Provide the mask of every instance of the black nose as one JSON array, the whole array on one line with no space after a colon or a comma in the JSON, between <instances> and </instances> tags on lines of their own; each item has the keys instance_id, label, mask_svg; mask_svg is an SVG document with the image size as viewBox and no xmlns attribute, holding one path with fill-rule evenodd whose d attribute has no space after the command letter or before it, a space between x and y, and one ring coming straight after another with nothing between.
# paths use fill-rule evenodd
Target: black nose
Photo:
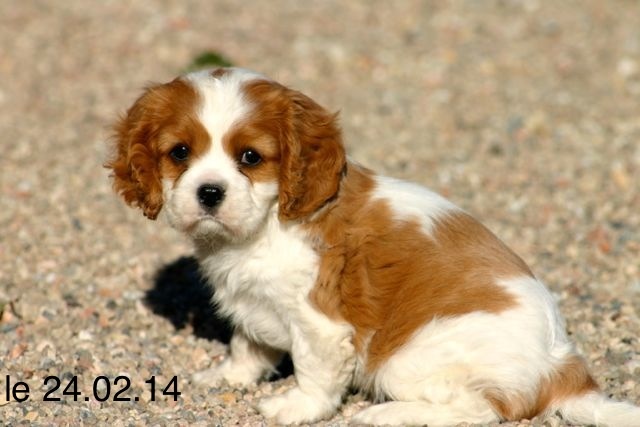
<instances>
[{"instance_id":1,"label":"black nose","mask_svg":"<svg viewBox=\"0 0 640 427\"><path fill-rule=\"evenodd\" d=\"M198 188L197 193L198 199L200 204L205 208L211 209L218 205L222 201L224 197L224 189L222 186L214 184L203 184Z\"/></svg>"}]
</instances>

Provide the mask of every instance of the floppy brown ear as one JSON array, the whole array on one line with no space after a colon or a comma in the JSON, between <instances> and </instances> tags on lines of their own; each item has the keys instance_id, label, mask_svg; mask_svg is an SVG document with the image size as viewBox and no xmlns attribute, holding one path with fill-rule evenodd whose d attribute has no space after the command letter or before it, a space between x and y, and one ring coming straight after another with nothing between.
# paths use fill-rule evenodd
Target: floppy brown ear
<instances>
[{"instance_id":1,"label":"floppy brown ear","mask_svg":"<svg viewBox=\"0 0 640 427\"><path fill-rule=\"evenodd\" d=\"M127 204L141 208L145 216L155 220L162 207L163 201L159 168L153 139L155 130L152 121L147 118L145 113L148 109L147 103L154 88L150 88L127 112L125 116L121 117L114 127L115 152L113 158L104 165L112 170L113 186L114 190L123 197Z\"/></svg>"},{"instance_id":2,"label":"floppy brown ear","mask_svg":"<svg viewBox=\"0 0 640 427\"><path fill-rule=\"evenodd\" d=\"M310 215L336 196L346 163L346 158L341 136L341 131L337 123L337 114L331 114L315 102L300 92L288 90L291 103L291 120L289 128L281 141L279 192L279 218L285 220L297 219Z\"/></svg>"}]
</instances>

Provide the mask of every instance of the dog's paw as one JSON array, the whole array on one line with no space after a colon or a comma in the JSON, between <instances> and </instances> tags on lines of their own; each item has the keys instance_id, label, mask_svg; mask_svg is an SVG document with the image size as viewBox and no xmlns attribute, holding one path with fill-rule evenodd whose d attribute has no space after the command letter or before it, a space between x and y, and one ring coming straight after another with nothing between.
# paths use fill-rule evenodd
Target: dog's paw
<instances>
[{"instance_id":1,"label":"dog's paw","mask_svg":"<svg viewBox=\"0 0 640 427\"><path fill-rule=\"evenodd\" d=\"M216 366L206 370L198 372L192 375L192 383L213 387L218 387L226 383L227 384L237 386L245 386L256 382L258 378L242 366L232 363L231 359L226 359L223 362Z\"/></svg>"},{"instance_id":2,"label":"dog's paw","mask_svg":"<svg viewBox=\"0 0 640 427\"><path fill-rule=\"evenodd\" d=\"M312 422L332 415L335 411L336 405L331 403L324 397L307 394L297 387L290 390L283 395L262 399L258 406L259 411L266 417L275 419L278 424L290 424L308 422Z\"/></svg>"},{"instance_id":3,"label":"dog's paw","mask_svg":"<svg viewBox=\"0 0 640 427\"><path fill-rule=\"evenodd\" d=\"M192 375L192 383L196 384L209 386L212 387L216 387L220 385L224 382L224 379L220 373L218 367L214 367L209 369L197 372Z\"/></svg>"},{"instance_id":4,"label":"dog's paw","mask_svg":"<svg viewBox=\"0 0 640 427\"><path fill-rule=\"evenodd\" d=\"M360 411L353 416L350 421L350 425L368 425L389 424L391 425L398 424L393 420L388 419L390 415L384 409L383 405L374 405Z\"/></svg>"}]
</instances>

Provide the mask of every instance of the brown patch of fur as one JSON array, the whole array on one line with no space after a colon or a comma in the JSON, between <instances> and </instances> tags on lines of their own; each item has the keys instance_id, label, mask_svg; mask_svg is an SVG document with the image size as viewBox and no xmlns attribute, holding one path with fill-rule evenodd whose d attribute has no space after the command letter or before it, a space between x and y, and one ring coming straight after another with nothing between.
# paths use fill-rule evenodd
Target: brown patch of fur
<instances>
[{"instance_id":1,"label":"brown patch of fur","mask_svg":"<svg viewBox=\"0 0 640 427\"><path fill-rule=\"evenodd\" d=\"M522 419L529 419L543 413L555 404L574 396L579 396L591 391L598 391L598 386L589 373L583 360L578 356L574 355L569 358L547 377L541 380L537 394L531 398L521 394L506 395L503 391L494 389L484 390L483 394L503 420L516 421Z\"/></svg>"},{"instance_id":2,"label":"brown patch of fur","mask_svg":"<svg viewBox=\"0 0 640 427\"><path fill-rule=\"evenodd\" d=\"M338 191L341 175L346 162L340 131L335 114L331 114L305 95L268 80L256 80L245 85L244 92L253 105L253 112L247 120L241 123L229 138L228 149L236 159L241 147L255 148L267 160L254 167L245 167L240 170L253 181L273 180L277 173L279 188L279 217L283 220L290 220L302 218L312 214L334 197Z\"/></svg>"},{"instance_id":3,"label":"brown patch of fur","mask_svg":"<svg viewBox=\"0 0 640 427\"><path fill-rule=\"evenodd\" d=\"M425 235L417 221L395 221L390 206L383 200L371 201L370 197L374 184L369 172L350 164L338 198L310 228L317 241L321 262L318 281L310 296L317 307L331 317L344 319L356 327L355 344L357 351L366 351L368 371L373 371L411 338L419 328L436 318L457 316L475 311L498 313L517 305L515 298L496 283L496 279L532 275L526 265L488 230L468 215L459 211L451 212L437 220L432 236ZM364 348L366 337L371 337L368 348Z\"/></svg>"},{"instance_id":4,"label":"brown patch of fur","mask_svg":"<svg viewBox=\"0 0 640 427\"><path fill-rule=\"evenodd\" d=\"M289 131L290 124L287 119L290 106L290 100L287 95L288 90L283 86L264 80L257 80L245 84L244 92L252 107L251 113L244 119L233 127L223 138L223 145L225 152L235 159L241 172L253 182L278 182L280 173L281 146L285 136ZM240 162L243 152L249 149L256 151L263 160L255 166L242 165Z\"/></svg>"},{"instance_id":5,"label":"brown patch of fur","mask_svg":"<svg viewBox=\"0 0 640 427\"><path fill-rule=\"evenodd\" d=\"M171 82L148 87L143 94L114 126L115 152L113 158L104 165L112 170L113 186L128 204L140 207L148 218L155 219L163 206L161 178L168 178L175 181L186 169L191 161L210 146L210 137L198 119L195 110L199 102L199 96L193 87L183 80L177 79ZM187 145L190 150L189 159L184 162L177 162L170 157L169 152L179 143Z\"/></svg>"},{"instance_id":6,"label":"brown patch of fur","mask_svg":"<svg viewBox=\"0 0 640 427\"><path fill-rule=\"evenodd\" d=\"M341 137L341 132L337 124L337 115L330 113L300 92L291 91L289 95L292 101L292 130L286 137L285 142L281 147L281 154L279 190L279 218L285 220L289 220L303 218L315 212L336 196L339 189L342 174L346 164L346 157Z\"/></svg>"},{"instance_id":7,"label":"brown patch of fur","mask_svg":"<svg viewBox=\"0 0 640 427\"><path fill-rule=\"evenodd\" d=\"M210 73L211 76L218 79L223 77L230 73L231 69L222 67L221 68L217 68L212 70Z\"/></svg>"}]
</instances>

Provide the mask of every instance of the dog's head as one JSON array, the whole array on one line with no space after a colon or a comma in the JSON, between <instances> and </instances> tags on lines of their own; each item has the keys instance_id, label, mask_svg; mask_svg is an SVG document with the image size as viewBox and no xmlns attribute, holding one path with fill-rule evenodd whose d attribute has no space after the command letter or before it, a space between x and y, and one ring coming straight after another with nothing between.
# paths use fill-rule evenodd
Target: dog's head
<instances>
[{"instance_id":1,"label":"dog's head","mask_svg":"<svg viewBox=\"0 0 640 427\"><path fill-rule=\"evenodd\" d=\"M113 170L114 189L131 205L138 206L148 218L155 219L163 209L172 226L193 236L212 237L241 241L256 233L271 211L282 221L302 220L322 207L337 194L346 160L336 116L328 112L308 97L261 76L245 70L229 68L192 73L167 83L149 87L115 125L115 156L105 165Z\"/></svg>"}]
</instances>

